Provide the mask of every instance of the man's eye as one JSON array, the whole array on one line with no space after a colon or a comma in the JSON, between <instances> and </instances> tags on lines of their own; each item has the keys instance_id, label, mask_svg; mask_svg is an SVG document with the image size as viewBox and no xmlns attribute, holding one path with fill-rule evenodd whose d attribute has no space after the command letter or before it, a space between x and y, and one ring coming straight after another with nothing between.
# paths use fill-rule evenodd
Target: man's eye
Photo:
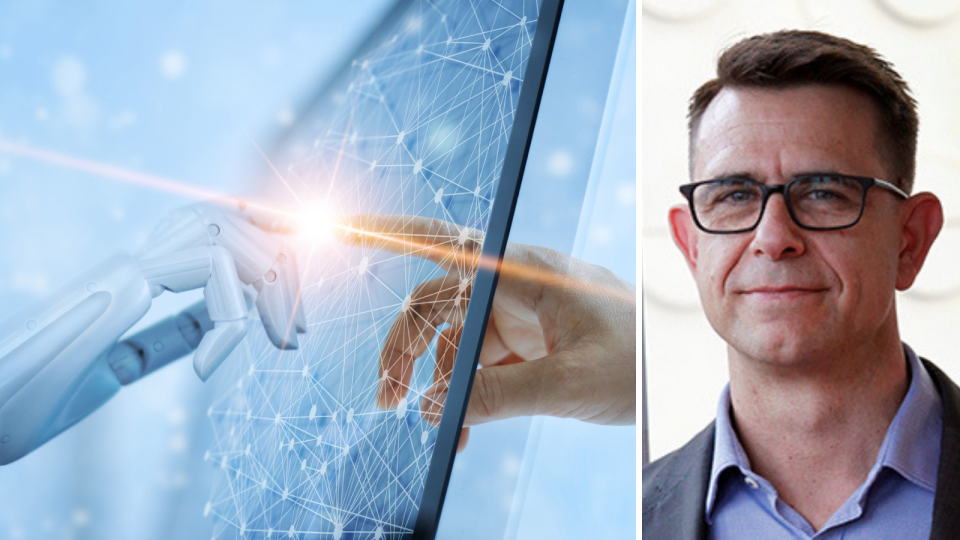
<instances>
[{"instance_id":1,"label":"man's eye","mask_svg":"<svg viewBox=\"0 0 960 540\"><path fill-rule=\"evenodd\" d=\"M748 202L754 199L756 195L753 191L745 189L740 189L738 190L733 190L722 193L716 200L717 203L741 203Z\"/></svg>"}]
</instances>

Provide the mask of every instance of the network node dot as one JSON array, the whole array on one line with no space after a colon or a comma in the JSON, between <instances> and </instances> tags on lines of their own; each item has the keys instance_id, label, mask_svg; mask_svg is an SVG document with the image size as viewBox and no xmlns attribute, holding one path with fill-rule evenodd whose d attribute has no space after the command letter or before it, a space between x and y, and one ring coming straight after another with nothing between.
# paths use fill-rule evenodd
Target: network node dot
<instances>
[{"instance_id":1,"label":"network node dot","mask_svg":"<svg viewBox=\"0 0 960 540\"><path fill-rule=\"evenodd\" d=\"M334 533L333 534L334 540L340 540L343 534L343 526L340 522L335 525Z\"/></svg>"},{"instance_id":2,"label":"network node dot","mask_svg":"<svg viewBox=\"0 0 960 540\"><path fill-rule=\"evenodd\" d=\"M444 192L443 188L439 188L441 189L438 189L436 193L435 192L434 202L439 204L441 201L444 194Z\"/></svg>"},{"instance_id":3,"label":"network node dot","mask_svg":"<svg viewBox=\"0 0 960 540\"><path fill-rule=\"evenodd\" d=\"M421 436L421 444L425 446L427 442L429 437L429 433L426 431L424 431Z\"/></svg>"},{"instance_id":4,"label":"network node dot","mask_svg":"<svg viewBox=\"0 0 960 540\"><path fill-rule=\"evenodd\" d=\"M301 460L301 471L305 471L306 467L306 462L305 460Z\"/></svg>"},{"instance_id":5,"label":"network node dot","mask_svg":"<svg viewBox=\"0 0 960 540\"><path fill-rule=\"evenodd\" d=\"M275 424L279 424L281 420L281 414L279 413L277 413L275 419Z\"/></svg>"},{"instance_id":6,"label":"network node dot","mask_svg":"<svg viewBox=\"0 0 960 540\"><path fill-rule=\"evenodd\" d=\"M353 422L354 413L354 409L350 408L347 413L347 417L346 422L349 424Z\"/></svg>"},{"instance_id":7,"label":"network node dot","mask_svg":"<svg viewBox=\"0 0 960 540\"><path fill-rule=\"evenodd\" d=\"M285 487L283 491L281 496L282 500L286 500L287 499L289 495L289 491L287 487Z\"/></svg>"},{"instance_id":8,"label":"network node dot","mask_svg":"<svg viewBox=\"0 0 960 540\"><path fill-rule=\"evenodd\" d=\"M502 84L505 86L509 85L513 75L513 70L508 70L510 71L505 72L502 80Z\"/></svg>"},{"instance_id":9,"label":"network node dot","mask_svg":"<svg viewBox=\"0 0 960 540\"><path fill-rule=\"evenodd\" d=\"M363 257L358 268L358 273L359 275L363 275L366 271L368 266L369 261L369 257Z\"/></svg>"},{"instance_id":10,"label":"network node dot","mask_svg":"<svg viewBox=\"0 0 960 540\"><path fill-rule=\"evenodd\" d=\"M212 508L212 504L209 501L205 504L203 512L204 517L207 517L210 513Z\"/></svg>"},{"instance_id":11,"label":"network node dot","mask_svg":"<svg viewBox=\"0 0 960 540\"><path fill-rule=\"evenodd\" d=\"M308 366L306 365L304 365L302 369L302 377L306 377L309 375Z\"/></svg>"},{"instance_id":12,"label":"network node dot","mask_svg":"<svg viewBox=\"0 0 960 540\"><path fill-rule=\"evenodd\" d=\"M460 230L458 237L458 245L464 245L469 238L469 229L465 227Z\"/></svg>"},{"instance_id":13,"label":"network node dot","mask_svg":"<svg viewBox=\"0 0 960 540\"><path fill-rule=\"evenodd\" d=\"M325 475L325 474L327 470L327 462L322 462L320 470L320 475Z\"/></svg>"},{"instance_id":14,"label":"network node dot","mask_svg":"<svg viewBox=\"0 0 960 540\"><path fill-rule=\"evenodd\" d=\"M294 539L296 539L297 538L295 530L293 525L292 524L288 532L288 537Z\"/></svg>"},{"instance_id":15,"label":"network node dot","mask_svg":"<svg viewBox=\"0 0 960 540\"><path fill-rule=\"evenodd\" d=\"M314 420L316 416L317 408L316 404L313 404L310 410L309 415L309 420Z\"/></svg>"},{"instance_id":16,"label":"network node dot","mask_svg":"<svg viewBox=\"0 0 960 540\"><path fill-rule=\"evenodd\" d=\"M400 131L396 139L396 144L398 145L402 144L403 140L405 136L405 132L404 131Z\"/></svg>"},{"instance_id":17,"label":"network node dot","mask_svg":"<svg viewBox=\"0 0 960 540\"><path fill-rule=\"evenodd\" d=\"M409 311L410 308L412 303L412 299L410 295L407 295L404 299L401 308L401 312L405 312Z\"/></svg>"},{"instance_id":18,"label":"network node dot","mask_svg":"<svg viewBox=\"0 0 960 540\"><path fill-rule=\"evenodd\" d=\"M527 17L525 16L523 16L520 21L521 26L522 25L526 24L527 20Z\"/></svg>"},{"instance_id":19,"label":"network node dot","mask_svg":"<svg viewBox=\"0 0 960 540\"><path fill-rule=\"evenodd\" d=\"M422 159L418 159L414 164L413 173L415 175L419 174L422 170L423 161Z\"/></svg>"},{"instance_id":20,"label":"network node dot","mask_svg":"<svg viewBox=\"0 0 960 540\"><path fill-rule=\"evenodd\" d=\"M396 409L396 417L399 419L404 419L406 415L407 409L407 400L405 396L403 399L401 399Z\"/></svg>"}]
</instances>

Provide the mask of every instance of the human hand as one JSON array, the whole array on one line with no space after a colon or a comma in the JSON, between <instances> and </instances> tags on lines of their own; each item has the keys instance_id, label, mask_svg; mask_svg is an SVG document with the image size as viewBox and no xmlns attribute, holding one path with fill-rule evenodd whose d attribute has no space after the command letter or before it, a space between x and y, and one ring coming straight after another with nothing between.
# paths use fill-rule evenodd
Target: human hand
<instances>
[{"instance_id":1,"label":"human hand","mask_svg":"<svg viewBox=\"0 0 960 540\"><path fill-rule=\"evenodd\" d=\"M546 248L508 242L483 343L467 409L458 452L466 445L469 426L520 416L543 415L577 419L597 424L618 425L636 424L636 288L609 271ZM434 386L422 396L421 412L430 424L439 424L477 264L494 265L496 261L481 261L482 232L422 216L355 215L337 234L342 242L428 259L448 272L443 276L420 284L408 297L391 328L380 357L377 405L384 409L396 407L408 392L414 360L425 352L440 325L451 324L438 338Z\"/></svg>"}]
</instances>

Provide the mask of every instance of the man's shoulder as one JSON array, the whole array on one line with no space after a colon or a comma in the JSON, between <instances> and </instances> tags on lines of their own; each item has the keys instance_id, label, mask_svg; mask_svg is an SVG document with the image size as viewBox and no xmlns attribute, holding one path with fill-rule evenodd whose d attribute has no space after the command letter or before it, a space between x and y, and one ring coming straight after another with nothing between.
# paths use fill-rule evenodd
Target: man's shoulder
<instances>
[{"instance_id":1,"label":"man's shoulder","mask_svg":"<svg viewBox=\"0 0 960 540\"><path fill-rule=\"evenodd\" d=\"M705 489L712 461L715 423L711 423L683 446L644 466L642 470L642 501L644 515L658 506L678 489L688 490L694 487Z\"/></svg>"}]
</instances>

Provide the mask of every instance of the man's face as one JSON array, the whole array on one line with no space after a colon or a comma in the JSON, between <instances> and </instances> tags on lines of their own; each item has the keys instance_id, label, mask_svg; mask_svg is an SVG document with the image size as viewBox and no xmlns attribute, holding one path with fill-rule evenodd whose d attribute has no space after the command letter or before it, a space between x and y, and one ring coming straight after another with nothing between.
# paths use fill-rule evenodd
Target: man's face
<instances>
[{"instance_id":1,"label":"man's face","mask_svg":"<svg viewBox=\"0 0 960 540\"><path fill-rule=\"evenodd\" d=\"M705 234L694 227L687 207L675 207L671 213L671 227L694 275L705 312L713 327L735 352L760 361L788 365L828 359L863 344L897 335L894 292L898 284L898 253L902 247L900 200L887 190L871 188L862 220L852 228L835 231L808 231L792 222L781 195L771 195L759 226L752 232L726 235ZM856 91L838 86L807 85L788 89L723 89L703 114L695 142L694 181L733 176L752 178L766 185L780 185L803 173L832 172L895 181L877 143L877 113L872 100Z\"/></svg>"}]
</instances>

